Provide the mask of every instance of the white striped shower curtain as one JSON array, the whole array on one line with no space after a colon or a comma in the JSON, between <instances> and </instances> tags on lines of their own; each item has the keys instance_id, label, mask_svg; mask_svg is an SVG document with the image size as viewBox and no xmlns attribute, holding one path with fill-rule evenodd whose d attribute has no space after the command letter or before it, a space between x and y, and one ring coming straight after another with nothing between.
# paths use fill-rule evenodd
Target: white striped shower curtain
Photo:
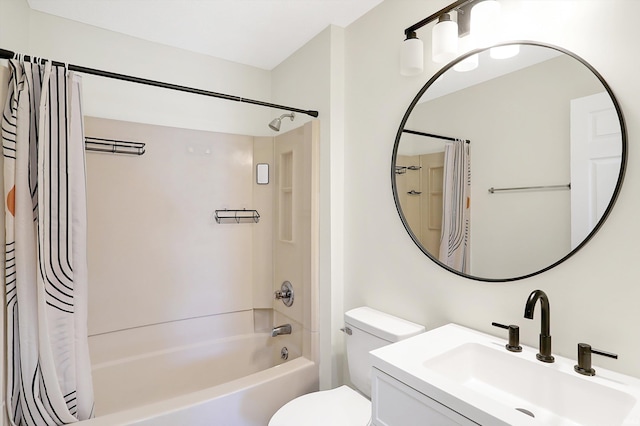
<instances>
[{"instance_id":1,"label":"white striped shower curtain","mask_svg":"<svg viewBox=\"0 0 640 426\"><path fill-rule=\"evenodd\" d=\"M442 230L439 258L440 262L457 271L464 273L470 273L470 179L471 181L469 146L465 141L457 140L445 145Z\"/></svg>"},{"instance_id":2,"label":"white striped shower curtain","mask_svg":"<svg viewBox=\"0 0 640 426\"><path fill-rule=\"evenodd\" d=\"M18 58L9 61L10 77L8 94L2 118L6 229L6 294L7 324L6 333L7 355L6 404L12 425L57 425L73 423L93 416L93 393L87 338L86 186L80 77L62 67L53 67L49 61L45 66Z\"/></svg>"}]
</instances>

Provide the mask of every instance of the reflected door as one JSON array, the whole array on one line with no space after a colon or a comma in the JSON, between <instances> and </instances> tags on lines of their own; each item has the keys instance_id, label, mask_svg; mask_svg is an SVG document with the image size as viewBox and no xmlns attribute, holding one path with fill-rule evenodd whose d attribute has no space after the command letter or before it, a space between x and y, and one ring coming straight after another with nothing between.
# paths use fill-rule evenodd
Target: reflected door
<instances>
[{"instance_id":1,"label":"reflected door","mask_svg":"<svg viewBox=\"0 0 640 426\"><path fill-rule=\"evenodd\" d=\"M619 176L622 152L622 138L620 124L615 108L610 97L605 91L598 94L572 100L571 105L571 241L573 249L585 239L601 218L610 202Z\"/></svg>"},{"instance_id":2,"label":"reflected door","mask_svg":"<svg viewBox=\"0 0 640 426\"><path fill-rule=\"evenodd\" d=\"M396 160L396 188L399 200L405 219L411 230L420 241L423 246L431 253L439 253L442 223L442 204L444 157L444 151L435 153L407 156L398 156Z\"/></svg>"},{"instance_id":3,"label":"reflected door","mask_svg":"<svg viewBox=\"0 0 640 426\"><path fill-rule=\"evenodd\" d=\"M422 212L421 241L424 247L428 249L430 253L438 253L440 248L441 231L442 227L443 189L444 152L420 155L422 187L423 189L421 197L422 204L421 208Z\"/></svg>"},{"instance_id":4,"label":"reflected door","mask_svg":"<svg viewBox=\"0 0 640 426\"><path fill-rule=\"evenodd\" d=\"M420 156L398 156L397 161L398 168L396 170L396 183L401 205L407 222L418 238L421 238L421 194L422 192L420 174Z\"/></svg>"}]
</instances>

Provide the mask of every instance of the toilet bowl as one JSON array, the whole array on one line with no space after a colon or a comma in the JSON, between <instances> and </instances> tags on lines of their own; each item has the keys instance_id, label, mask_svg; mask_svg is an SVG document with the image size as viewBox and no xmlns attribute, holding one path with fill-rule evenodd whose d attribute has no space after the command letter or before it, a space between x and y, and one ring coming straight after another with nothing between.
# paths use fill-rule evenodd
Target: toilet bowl
<instances>
[{"instance_id":1,"label":"toilet bowl","mask_svg":"<svg viewBox=\"0 0 640 426\"><path fill-rule=\"evenodd\" d=\"M371 404L369 400L346 385L334 389L306 394L287 403L276 412L269 422L269 426L368 426L371 416Z\"/></svg>"},{"instance_id":2,"label":"toilet bowl","mask_svg":"<svg viewBox=\"0 0 640 426\"><path fill-rule=\"evenodd\" d=\"M378 348L424 332L425 327L367 307L361 307L345 312L345 328L347 355L350 379L358 391L344 385L334 389L307 394L290 401L279 409L270 420L268 426L369 426L371 417L371 404L370 400L371 384L371 365L369 359L369 352Z\"/></svg>"}]
</instances>

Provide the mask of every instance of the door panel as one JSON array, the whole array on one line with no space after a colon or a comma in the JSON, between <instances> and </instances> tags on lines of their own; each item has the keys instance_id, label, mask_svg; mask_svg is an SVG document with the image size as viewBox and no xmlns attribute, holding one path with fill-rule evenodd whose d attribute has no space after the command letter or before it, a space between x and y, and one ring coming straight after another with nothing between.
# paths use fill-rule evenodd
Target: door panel
<instances>
[{"instance_id":1,"label":"door panel","mask_svg":"<svg viewBox=\"0 0 640 426\"><path fill-rule=\"evenodd\" d=\"M422 194L422 204L421 208L422 212L421 241L424 247L431 253L439 253L442 226L443 190L444 152L422 155L420 157L423 193Z\"/></svg>"},{"instance_id":2,"label":"door panel","mask_svg":"<svg viewBox=\"0 0 640 426\"><path fill-rule=\"evenodd\" d=\"M621 161L621 131L615 107L607 93L603 93L571 100L571 230L572 250L583 241L599 221L610 202L617 182Z\"/></svg>"}]
</instances>

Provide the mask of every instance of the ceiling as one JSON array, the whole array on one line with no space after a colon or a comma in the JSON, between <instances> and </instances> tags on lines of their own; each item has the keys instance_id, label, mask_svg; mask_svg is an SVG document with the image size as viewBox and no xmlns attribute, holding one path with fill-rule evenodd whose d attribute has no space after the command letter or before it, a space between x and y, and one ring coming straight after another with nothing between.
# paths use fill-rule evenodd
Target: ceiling
<instances>
[{"instance_id":1,"label":"ceiling","mask_svg":"<svg viewBox=\"0 0 640 426\"><path fill-rule=\"evenodd\" d=\"M345 28L383 0L27 0L32 9L135 37L216 57L268 70L272 69L331 24Z\"/></svg>"}]
</instances>

